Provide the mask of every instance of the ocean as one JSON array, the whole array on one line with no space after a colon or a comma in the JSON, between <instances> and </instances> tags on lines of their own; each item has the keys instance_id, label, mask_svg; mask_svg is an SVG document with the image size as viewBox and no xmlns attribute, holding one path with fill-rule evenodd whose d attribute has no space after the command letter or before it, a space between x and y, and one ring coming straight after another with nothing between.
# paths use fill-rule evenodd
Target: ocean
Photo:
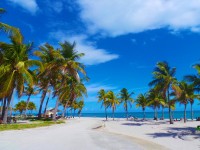
<instances>
[{"instance_id":1,"label":"ocean","mask_svg":"<svg viewBox=\"0 0 200 150\"><path fill-rule=\"evenodd\" d=\"M82 113L81 116L84 117L105 117L105 113ZM173 111L172 114L174 119L180 119L184 117L184 112L182 111ZM134 117L139 118L143 118L143 113L141 112L129 112L128 115ZM115 118L126 118L126 114L122 112L118 113L115 113ZM154 118L154 112L146 112L146 118ZM195 111L194 110L193 115L194 118L192 119L197 119L195 118L200 117L200 111ZM190 111L187 111L186 113L187 119L191 119L191 115ZM169 116L168 112L164 112L164 118L167 119L169 118ZM162 116L162 112L158 112L158 118L161 118ZM111 118L112 118L112 113L108 113L108 117Z\"/></svg>"}]
</instances>

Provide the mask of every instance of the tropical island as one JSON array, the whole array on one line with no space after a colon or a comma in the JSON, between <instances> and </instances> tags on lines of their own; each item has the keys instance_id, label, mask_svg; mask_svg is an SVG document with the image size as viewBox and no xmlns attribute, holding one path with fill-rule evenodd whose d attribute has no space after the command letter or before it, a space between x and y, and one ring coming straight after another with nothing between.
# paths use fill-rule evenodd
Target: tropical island
<instances>
[{"instance_id":1,"label":"tropical island","mask_svg":"<svg viewBox=\"0 0 200 150\"><path fill-rule=\"evenodd\" d=\"M21 150L30 149L61 149L72 149L77 150L84 149L138 149L161 149L165 150L170 149L199 149L200 133L200 115L199 110L193 110L194 105L196 105L200 99L200 63L196 63L191 66L196 74L185 74L181 80L176 75L177 67L171 67L167 61L162 61L158 60L152 71L152 80L148 82L148 89L144 92L140 92L136 94L134 90L124 87L117 90L98 88L95 97L96 105L100 106L103 111L99 116L84 113L86 100L88 95L87 84L90 80L90 75L86 73L87 69L87 65L80 61L86 54L76 50L76 41L60 40L58 46L46 42L35 48L33 42L29 42L25 41L21 29L0 21L0 31L2 35L6 36L6 40L0 41L0 128L0 149L6 150L17 149ZM0 7L0 14L3 18L6 14L6 10ZM40 96L39 104L36 104L33 97ZM124 109L123 112L116 112L120 107ZM182 109L176 112L180 105ZM135 112L136 107L140 110ZM53 106L51 101L54 101Z\"/></svg>"}]
</instances>

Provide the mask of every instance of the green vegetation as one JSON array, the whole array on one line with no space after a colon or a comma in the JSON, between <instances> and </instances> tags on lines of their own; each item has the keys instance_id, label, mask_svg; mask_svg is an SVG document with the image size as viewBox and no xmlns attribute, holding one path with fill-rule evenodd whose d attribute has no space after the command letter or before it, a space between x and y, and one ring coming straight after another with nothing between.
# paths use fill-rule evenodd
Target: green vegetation
<instances>
[{"instance_id":1,"label":"green vegetation","mask_svg":"<svg viewBox=\"0 0 200 150\"><path fill-rule=\"evenodd\" d=\"M6 124L8 117L8 109L12 107L11 105L13 94L16 92L19 99L23 95L27 96L27 100L19 102L16 106L16 110L18 110L21 114L24 112L26 118L27 109L31 111L36 109L35 105L30 102L31 96L41 93L41 99L38 114L39 120L42 116L42 110L44 101L47 93L49 93L47 101L45 107L45 113L51 94L56 100L55 108L53 115L53 120L56 121L56 113L60 104L65 105L64 112L66 107L70 107L75 110L78 109L79 111L79 117L84 104L83 103L74 109L72 105L79 102L85 96L87 96L87 91L83 82L88 80L85 70L84 64L80 63L79 59L85 55L82 53L78 53L75 49L76 44L68 42L59 43L60 48L55 48L51 45L47 43L41 46L35 50L32 48L34 47L32 42L28 43L24 43L23 36L20 31L20 30L7 24L0 22L0 30L8 35L10 42L0 42L0 100L2 103L2 108L0 114L2 114L0 117L0 122ZM2 8L0 8L0 14L2 14L6 11Z\"/></svg>"},{"instance_id":2,"label":"green vegetation","mask_svg":"<svg viewBox=\"0 0 200 150\"><path fill-rule=\"evenodd\" d=\"M11 130L19 130L32 128L41 127L49 126L57 124L61 124L65 122L64 121L60 121L61 120L57 121L36 121L26 124L1 124L0 127L0 131Z\"/></svg>"}]
</instances>

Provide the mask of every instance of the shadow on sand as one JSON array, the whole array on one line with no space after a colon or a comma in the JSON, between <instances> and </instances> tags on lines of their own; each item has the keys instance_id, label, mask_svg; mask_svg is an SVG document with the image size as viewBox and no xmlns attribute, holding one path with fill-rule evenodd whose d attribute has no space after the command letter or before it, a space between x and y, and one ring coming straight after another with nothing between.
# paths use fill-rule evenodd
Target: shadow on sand
<instances>
[{"instance_id":1,"label":"shadow on sand","mask_svg":"<svg viewBox=\"0 0 200 150\"><path fill-rule=\"evenodd\" d=\"M174 138L178 138L184 140L189 140L200 139L200 132L197 133L196 130L196 128L188 127L183 128L173 127L169 127L171 128L167 128L166 131L167 132L162 132L158 133L146 134L153 137L154 138L170 137Z\"/></svg>"}]
</instances>

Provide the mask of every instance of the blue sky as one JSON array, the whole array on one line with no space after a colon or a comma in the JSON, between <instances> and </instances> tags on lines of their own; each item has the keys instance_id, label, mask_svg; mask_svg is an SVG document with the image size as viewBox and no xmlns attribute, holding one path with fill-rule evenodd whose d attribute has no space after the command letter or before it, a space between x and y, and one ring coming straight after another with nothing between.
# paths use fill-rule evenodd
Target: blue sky
<instances>
[{"instance_id":1,"label":"blue sky","mask_svg":"<svg viewBox=\"0 0 200 150\"><path fill-rule=\"evenodd\" d=\"M198 0L170 0L150 0L146 1L140 0L103 0L99 1L85 0L27 0L1 0L0 7L4 8L8 11L0 19L4 22L17 27L21 29L26 42L34 41L34 49L36 50L38 46L47 42L57 47L59 42L66 40L73 42L76 41L77 45L76 50L85 53L85 57L80 61L87 65L87 73L90 78L90 82L86 84L88 91L88 96L85 100L86 105L83 112L101 112L100 105L96 103L98 90L102 88L106 90L112 90L118 93L120 89L124 87L135 93L133 97L136 98L139 93L144 93L149 89L148 84L152 79L152 71L158 61L168 61L171 66L177 68L176 76L180 81L184 75L197 73L191 66L199 61L200 51L200 1ZM32 97L32 100L38 104L40 100L40 95ZM8 41L7 37L1 32L0 40ZM121 106L116 110L120 112L124 110ZM134 107L130 111L141 111ZM54 100L51 100L50 106L54 106ZM177 105L177 110L182 110L181 106ZM199 105L195 105L195 109L198 109ZM26 99L25 96L20 99ZM19 100L15 99L15 103Z\"/></svg>"}]
</instances>

